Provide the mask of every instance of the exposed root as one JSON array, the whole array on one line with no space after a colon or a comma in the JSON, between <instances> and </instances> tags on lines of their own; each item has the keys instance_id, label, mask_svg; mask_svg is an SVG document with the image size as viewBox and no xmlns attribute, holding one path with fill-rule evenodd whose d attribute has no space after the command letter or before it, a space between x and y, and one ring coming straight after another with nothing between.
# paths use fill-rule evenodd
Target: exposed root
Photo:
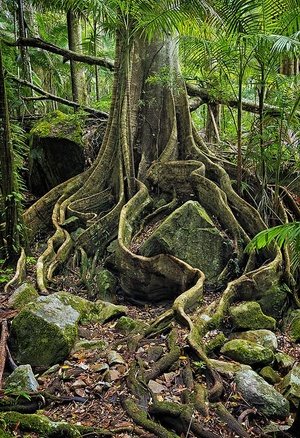
<instances>
[{"instance_id":1,"label":"exposed root","mask_svg":"<svg viewBox=\"0 0 300 438\"><path fill-rule=\"evenodd\" d=\"M132 399L125 399L122 404L124 408L128 414L134 421L134 422L150 432L155 434L158 438L179 438L179 436L165 428L159 424L148 418L147 413L140 408Z\"/></svg>"},{"instance_id":2,"label":"exposed root","mask_svg":"<svg viewBox=\"0 0 300 438\"><path fill-rule=\"evenodd\" d=\"M0 390L2 387L2 382L3 374L5 366L6 358L7 357L6 348L8 336L8 327L7 322L5 319L1 324L1 328L0 347Z\"/></svg>"},{"instance_id":3,"label":"exposed root","mask_svg":"<svg viewBox=\"0 0 300 438\"><path fill-rule=\"evenodd\" d=\"M4 289L4 293L7 294L9 290L12 286L16 286L21 284L24 280L26 277L26 254L24 248L23 249L22 247L20 256L18 260L15 274L11 280L5 285Z\"/></svg>"}]
</instances>

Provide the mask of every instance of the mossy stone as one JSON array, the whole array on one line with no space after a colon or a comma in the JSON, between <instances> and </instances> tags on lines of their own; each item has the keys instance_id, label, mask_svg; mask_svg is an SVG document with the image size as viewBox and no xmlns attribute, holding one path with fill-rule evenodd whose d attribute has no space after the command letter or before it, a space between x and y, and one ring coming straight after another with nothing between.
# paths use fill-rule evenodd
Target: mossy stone
<instances>
[{"instance_id":1,"label":"mossy stone","mask_svg":"<svg viewBox=\"0 0 300 438\"><path fill-rule=\"evenodd\" d=\"M221 353L230 358L241 363L249 365L262 365L271 363L275 357L271 349L265 348L258 344L242 339L233 339L225 344L221 349Z\"/></svg>"},{"instance_id":2,"label":"mossy stone","mask_svg":"<svg viewBox=\"0 0 300 438\"><path fill-rule=\"evenodd\" d=\"M271 316L276 319L278 319L282 317L283 310L285 307L287 300L288 294L287 290L282 287L278 286L274 286L264 293L262 298L258 300L262 310L266 315Z\"/></svg>"},{"instance_id":3,"label":"mossy stone","mask_svg":"<svg viewBox=\"0 0 300 438\"><path fill-rule=\"evenodd\" d=\"M24 365L19 365L8 377L5 382L5 388L11 390L21 391L28 392L34 392L38 390L39 385L33 373L31 366L28 364Z\"/></svg>"},{"instance_id":4,"label":"mossy stone","mask_svg":"<svg viewBox=\"0 0 300 438\"><path fill-rule=\"evenodd\" d=\"M292 357L287 354L282 352L279 352L275 354L275 358L276 362L278 365L279 369L281 369L284 371L289 370L292 368L296 361L296 359Z\"/></svg>"},{"instance_id":5,"label":"mossy stone","mask_svg":"<svg viewBox=\"0 0 300 438\"><path fill-rule=\"evenodd\" d=\"M241 364L237 362L227 362L215 359L209 359L209 361L213 367L220 375L227 377L231 379L232 379L237 372L244 370L251 370L251 368L249 365Z\"/></svg>"},{"instance_id":6,"label":"mossy stone","mask_svg":"<svg viewBox=\"0 0 300 438\"><path fill-rule=\"evenodd\" d=\"M294 342L299 342L300 340L300 309L299 309L292 311L288 318L288 332L291 338Z\"/></svg>"},{"instance_id":7,"label":"mossy stone","mask_svg":"<svg viewBox=\"0 0 300 438\"><path fill-rule=\"evenodd\" d=\"M95 339L91 340L80 340L76 342L72 350L72 352L75 352L81 350L93 350L97 349L103 351L107 348L107 344L104 340L98 339Z\"/></svg>"},{"instance_id":8,"label":"mossy stone","mask_svg":"<svg viewBox=\"0 0 300 438\"><path fill-rule=\"evenodd\" d=\"M268 383L272 384L276 384L280 382L281 381L281 377L279 373L276 371L270 366L266 366L261 369L259 373Z\"/></svg>"},{"instance_id":9,"label":"mossy stone","mask_svg":"<svg viewBox=\"0 0 300 438\"><path fill-rule=\"evenodd\" d=\"M276 336L272 331L264 329L260 329L256 330L251 330L243 332L237 332L233 333L230 335L230 339L244 339L258 344L264 346L262 347L268 348L274 351L278 348L278 345Z\"/></svg>"},{"instance_id":10,"label":"mossy stone","mask_svg":"<svg viewBox=\"0 0 300 438\"><path fill-rule=\"evenodd\" d=\"M81 297L76 296L67 292L59 292L52 295L57 297L63 304L70 306L77 311L80 315L79 321L82 323L92 322L96 322L103 323L114 318L117 318L127 313L127 308L121 305L117 305L107 302L99 300L92 302L88 300Z\"/></svg>"},{"instance_id":11,"label":"mossy stone","mask_svg":"<svg viewBox=\"0 0 300 438\"><path fill-rule=\"evenodd\" d=\"M98 291L97 295L99 299L110 302L115 301L115 295L117 284L117 280L116 278L109 270L105 269L101 269L98 273L97 271L96 279L96 283Z\"/></svg>"},{"instance_id":12,"label":"mossy stone","mask_svg":"<svg viewBox=\"0 0 300 438\"><path fill-rule=\"evenodd\" d=\"M32 192L38 195L42 195L53 187L83 171L85 161L83 143L83 130L86 118L82 113L72 114L65 114L59 111L54 111L37 122L31 130L29 134L30 149L29 156L29 183Z\"/></svg>"},{"instance_id":13,"label":"mossy stone","mask_svg":"<svg viewBox=\"0 0 300 438\"><path fill-rule=\"evenodd\" d=\"M21 309L27 304L39 298L39 295L33 284L29 283L30 282L25 282L18 287L11 296L8 303L12 307L19 310Z\"/></svg>"},{"instance_id":14,"label":"mossy stone","mask_svg":"<svg viewBox=\"0 0 300 438\"><path fill-rule=\"evenodd\" d=\"M299 403L300 397L300 364L296 363L293 367L291 371L285 376L282 382L279 386L280 391L284 394L283 395L297 407Z\"/></svg>"},{"instance_id":15,"label":"mossy stone","mask_svg":"<svg viewBox=\"0 0 300 438\"><path fill-rule=\"evenodd\" d=\"M204 272L208 283L216 283L219 276L227 264L232 254L232 246L231 242L226 235L221 233L214 224L212 220L202 206L197 201L188 201L177 209L164 220L147 240L143 244L140 249L141 254L145 256L153 256L162 253L170 254L179 258L194 267L198 268Z\"/></svg>"},{"instance_id":16,"label":"mossy stone","mask_svg":"<svg viewBox=\"0 0 300 438\"><path fill-rule=\"evenodd\" d=\"M29 364L35 366L50 366L61 361L67 357L73 346L77 335L77 323L80 317L79 313L70 306L64 304L54 295L41 297L34 302L26 305L14 319L12 323L10 341L12 350L15 355L17 361L22 364Z\"/></svg>"},{"instance_id":17,"label":"mossy stone","mask_svg":"<svg viewBox=\"0 0 300 438\"><path fill-rule=\"evenodd\" d=\"M259 303L254 301L241 304L237 306L232 306L230 309L230 313L234 327L240 329L267 329L274 330L276 325L276 320L272 317L265 315L262 311Z\"/></svg>"},{"instance_id":18,"label":"mossy stone","mask_svg":"<svg viewBox=\"0 0 300 438\"><path fill-rule=\"evenodd\" d=\"M142 326L141 322L135 320L127 316L121 316L118 320L115 327L118 330L122 333L125 334L127 334L138 328Z\"/></svg>"}]
</instances>

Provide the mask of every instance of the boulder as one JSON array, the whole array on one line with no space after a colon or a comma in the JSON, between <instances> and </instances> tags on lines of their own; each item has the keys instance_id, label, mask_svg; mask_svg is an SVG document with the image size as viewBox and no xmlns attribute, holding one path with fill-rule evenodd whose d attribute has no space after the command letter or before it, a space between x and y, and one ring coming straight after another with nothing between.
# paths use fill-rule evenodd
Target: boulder
<instances>
[{"instance_id":1,"label":"boulder","mask_svg":"<svg viewBox=\"0 0 300 438\"><path fill-rule=\"evenodd\" d=\"M139 329L141 329L146 326L143 322L133 319L127 316L121 316L118 320L116 324L115 328L124 334L128 334L133 331Z\"/></svg>"},{"instance_id":2,"label":"boulder","mask_svg":"<svg viewBox=\"0 0 300 438\"><path fill-rule=\"evenodd\" d=\"M253 329L251 330L260 329L275 329L276 324L276 320L272 317L265 315L262 311L260 306L257 302L254 301L250 302L246 302L242 304L230 308L230 313L234 327L240 329Z\"/></svg>"},{"instance_id":3,"label":"boulder","mask_svg":"<svg viewBox=\"0 0 300 438\"><path fill-rule=\"evenodd\" d=\"M289 415L289 403L287 399L277 391L275 390L273 386L268 383L253 370L244 370L237 373L234 380L238 390L246 401L251 405L256 407L258 411L269 417L284 418Z\"/></svg>"},{"instance_id":4,"label":"boulder","mask_svg":"<svg viewBox=\"0 0 300 438\"><path fill-rule=\"evenodd\" d=\"M278 348L278 345L276 336L272 331L264 329L261 329L257 330L248 330L250 331L232 333L230 336L230 339L244 339L258 344L266 348L268 348L274 351Z\"/></svg>"},{"instance_id":5,"label":"boulder","mask_svg":"<svg viewBox=\"0 0 300 438\"><path fill-rule=\"evenodd\" d=\"M291 371L285 376L279 387L280 390L286 398L290 401L297 407L299 403L300 397L300 364L298 363L293 366L293 367Z\"/></svg>"},{"instance_id":6,"label":"boulder","mask_svg":"<svg viewBox=\"0 0 300 438\"><path fill-rule=\"evenodd\" d=\"M221 353L230 358L238 362L249 365L262 365L271 363L273 361L274 357L273 351L253 342L248 341L243 339L233 339L225 344L221 349Z\"/></svg>"},{"instance_id":7,"label":"boulder","mask_svg":"<svg viewBox=\"0 0 300 438\"><path fill-rule=\"evenodd\" d=\"M152 234L142 245L140 249L140 253L145 256L153 256L162 253L167 253L179 258L192 266L201 270L205 273L208 283L216 283L219 276L222 272L230 259L233 250L231 242L226 235L220 232L202 206L197 201L188 201L167 217L155 230Z\"/></svg>"},{"instance_id":8,"label":"boulder","mask_svg":"<svg viewBox=\"0 0 300 438\"><path fill-rule=\"evenodd\" d=\"M99 300L93 302L78 296L65 292L59 292L52 295L57 297L63 304L70 306L77 311L80 315L79 322L96 322L103 323L114 318L118 318L123 315L127 313L127 308L121 305L117 305L107 302Z\"/></svg>"},{"instance_id":9,"label":"boulder","mask_svg":"<svg viewBox=\"0 0 300 438\"><path fill-rule=\"evenodd\" d=\"M258 302L260 305L262 310L266 315L271 316L276 319L280 319L282 316L283 310L286 304L288 295L288 289L281 286L273 286L263 294L262 298L259 299Z\"/></svg>"},{"instance_id":10,"label":"boulder","mask_svg":"<svg viewBox=\"0 0 300 438\"><path fill-rule=\"evenodd\" d=\"M21 309L27 304L39 298L39 295L33 284L29 283L30 282L26 282L22 284L13 292L13 293L9 299L8 303L12 308L20 310Z\"/></svg>"},{"instance_id":11,"label":"boulder","mask_svg":"<svg viewBox=\"0 0 300 438\"><path fill-rule=\"evenodd\" d=\"M78 114L68 115L58 111L54 111L36 123L30 132L29 172L29 183L32 192L37 195L42 195L60 183L83 171L85 162L84 151L82 139L84 122L86 117Z\"/></svg>"},{"instance_id":12,"label":"boulder","mask_svg":"<svg viewBox=\"0 0 300 438\"><path fill-rule=\"evenodd\" d=\"M66 358L74 344L77 334L77 324L80 314L70 306L63 304L61 300L55 295L39 297L35 302L27 304L13 320L11 329L10 342L13 354L18 362L22 364L29 364L35 366L49 366L58 363Z\"/></svg>"},{"instance_id":13,"label":"boulder","mask_svg":"<svg viewBox=\"0 0 300 438\"><path fill-rule=\"evenodd\" d=\"M8 377L5 382L5 386L6 390L21 392L37 392L39 385L33 373L31 366L28 364L24 365L19 365Z\"/></svg>"}]
</instances>

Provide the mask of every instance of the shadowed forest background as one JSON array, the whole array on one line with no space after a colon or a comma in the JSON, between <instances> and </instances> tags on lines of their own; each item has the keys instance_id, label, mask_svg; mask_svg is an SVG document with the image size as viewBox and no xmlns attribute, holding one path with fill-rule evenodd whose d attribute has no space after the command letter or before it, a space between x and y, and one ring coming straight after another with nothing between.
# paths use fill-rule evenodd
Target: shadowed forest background
<instances>
[{"instance_id":1,"label":"shadowed forest background","mask_svg":"<svg viewBox=\"0 0 300 438\"><path fill-rule=\"evenodd\" d=\"M300 95L300 0L139 0L58 0L54 1L0 0L0 264L1 305L0 372L0 437L175 437L299 437L300 367L299 363L300 319L299 275L300 257L299 111Z\"/></svg>"}]
</instances>

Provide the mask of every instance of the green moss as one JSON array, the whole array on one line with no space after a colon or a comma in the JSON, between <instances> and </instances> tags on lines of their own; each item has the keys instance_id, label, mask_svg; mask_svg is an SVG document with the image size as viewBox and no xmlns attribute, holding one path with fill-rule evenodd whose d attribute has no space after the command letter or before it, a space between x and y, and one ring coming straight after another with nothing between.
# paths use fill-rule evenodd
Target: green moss
<instances>
[{"instance_id":1,"label":"green moss","mask_svg":"<svg viewBox=\"0 0 300 438\"><path fill-rule=\"evenodd\" d=\"M42 415L36 414L22 414L15 412L7 412L5 413L0 413L0 417L5 425L5 429L9 430L13 429L17 424L21 431L38 433L41 437L46 438L76 438L81 436L81 433L77 430L76 426L71 425L63 422L52 422L46 417Z\"/></svg>"},{"instance_id":2,"label":"green moss","mask_svg":"<svg viewBox=\"0 0 300 438\"><path fill-rule=\"evenodd\" d=\"M221 349L221 353L230 358L244 364L251 365L261 365L268 364L272 362L274 358L273 352L269 349L261 346L255 343L241 339L233 339L225 344Z\"/></svg>"},{"instance_id":3,"label":"green moss","mask_svg":"<svg viewBox=\"0 0 300 438\"><path fill-rule=\"evenodd\" d=\"M27 283L24 283L16 289L12 295L9 300L9 305L15 309L21 310L26 304L36 300L39 296L39 295L34 286L30 283L25 282Z\"/></svg>"},{"instance_id":4,"label":"green moss","mask_svg":"<svg viewBox=\"0 0 300 438\"><path fill-rule=\"evenodd\" d=\"M115 299L115 295L117 284L117 280L113 274L109 271L105 269L101 269L97 274L96 278L96 282L98 291L98 297L103 300L108 301L112 301Z\"/></svg>"},{"instance_id":5,"label":"green moss","mask_svg":"<svg viewBox=\"0 0 300 438\"><path fill-rule=\"evenodd\" d=\"M260 329L275 329L276 324L276 320L273 318L264 314L261 309L260 305L256 302L247 302L238 306L232 307L230 309L230 313L234 327L242 329L253 329L251 330Z\"/></svg>"},{"instance_id":6,"label":"green moss","mask_svg":"<svg viewBox=\"0 0 300 438\"><path fill-rule=\"evenodd\" d=\"M291 338L294 342L299 342L300 340L300 309L299 309L292 312L291 313L288 318L288 332Z\"/></svg>"},{"instance_id":7,"label":"green moss","mask_svg":"<svg viewBox=\"0 0 300 438\"><path fill-rule=\"evenodd\" d=\"M50 136L53 137L57 137L66 138L79 144L82 144L83 129L86 118L85 114L79 112L75 114L65 114L58 110L48 114L33 127L30 132L29 136L46 137Z\"/></svg>"},{"instance_id":8,"label":"green moss","mask_svg":"<svg viewBox=\"0 0 300 438\"><path fill-rule=\"evenodd\" d=\"M95 340L81 340L77 342L76 343L73 348L73 352L81 350L93 350L97 349L102 351L106 349L107 347L107 345L105 341L103 340L97 340L93 339Z\"/></svg>"},{"instance_id":9,"label":"green moss","mask_svg":"<svg viewBox=\"0 0 300 438\"><path fill-rule=\"evenodd\" d=\"M273 384L279 383L281 380L281 378L278 372L276 372L271 366L267 366L263 368L262 368L259 373L268 383Z\"/></svg>"},{"instance_id":10,"label":"green moss","mask_svg":"<svg viewBox=\"0 0 300 438\"><path fill-rule=\"evenodd\" d=\"M118 330L122 333L127 334L135 330L139 330L137 329L142 328L146 325L140 321L138 321L126 316L121 316L118 320L115 327Z\"/></svg>"},{"instance_id":11,"label":"green moss","mask_svg":"<svg viewBox=\"0 0 300 438\"><path fill-rule=\"evenodd\" d=\"M274 286L264 293L263 297L258 301L261 307L263 312L267 315L277 319L281 317L287 301L288 292L287 287L279 286Z\"/></svg>"},{"instance_id":12,"label":"green moss","mask_svg":"<svg viewBox=\"0 0 300 438\"><path fill-rule=\"evenodd\" d=\"M209 355L215 351L220 349L225 343L228 340L222 331L221 333L219 333L211 339L206 343L205 348L207 355Z\"/></svg>"}]
</instances>

